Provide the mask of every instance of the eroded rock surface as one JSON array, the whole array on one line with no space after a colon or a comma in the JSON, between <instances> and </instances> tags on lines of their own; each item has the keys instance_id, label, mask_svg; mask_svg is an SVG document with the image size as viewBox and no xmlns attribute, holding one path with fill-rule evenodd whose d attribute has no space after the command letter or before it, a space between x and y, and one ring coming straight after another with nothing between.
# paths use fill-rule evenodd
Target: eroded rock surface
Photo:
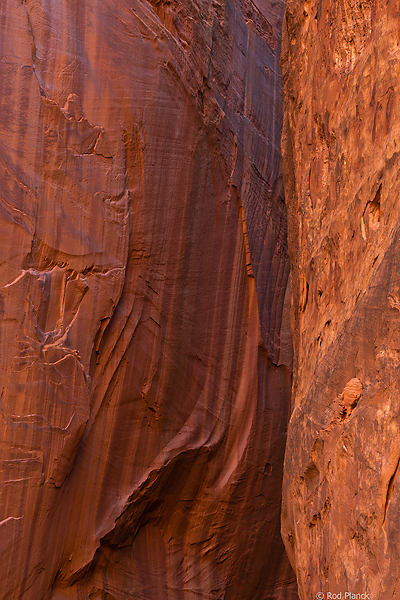
<instances>
[{"instance_id":1,"label":"eroded rock surface","mask_svg":"<svg viewBox=\"0 0 400 600\"><path fill-rule=\"evenodd\" d=\"M297 595L292 571L279 536L281 479L291 381L291 342L288 325L288 257L280 159L281 83L279 61L283 1L236 0L232 2L141 2L133 0L3 0L0 9L0 171L0 387L0 598L6 600L123 599L295 599Z\"/></svg>"},{"instance_id":2,"label":"eroded rock surface","mask_svg":"<svg viewBox=\"0 0 400 600\"><path fill-rule=\"evenodd\" d=\"M400 538L398 534L400 499L398 480L399 448L400 285L399 272L399 96L399 2L333 0L300 2L289 0L283 31L284 123L282 143L289 226L289 249L292 259L293 329L295 333L294 410L289 429L283 492L283 538L297 573L301 599L315 598L318 592L366 594L375 599L400 598L398 557Z\"/></svg>"}]
</instances>

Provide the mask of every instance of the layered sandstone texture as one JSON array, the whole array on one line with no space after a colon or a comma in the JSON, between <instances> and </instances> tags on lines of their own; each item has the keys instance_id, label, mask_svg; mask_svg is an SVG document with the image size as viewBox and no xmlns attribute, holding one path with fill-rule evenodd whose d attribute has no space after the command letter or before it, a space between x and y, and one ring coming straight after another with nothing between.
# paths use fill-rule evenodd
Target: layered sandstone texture
<instances>
[{"instance_id":1,"label":"layered sandstone texture","mask_svg":"<svg viewBox=\"0 0 400 600\"><path fill-rule=\"evenodd\" d=\"M297 596L294 577L279 534L282 467L291 387L291 342L288 324L288 261L279 140L282 109L279 58L283 2L276 0L189 1L87 0L2 0L0 8L0 382L0 599L5 600L219 600L294 600Z\"/></svg>"},{"instance_id":2,"label":"layered sandstone texture","mask_svg":"<svg viewBox=\"0 0 400 600\"><path fill-rule=\"evenodd\" d=\"M368 0L288 0L283 30L282 68L284 81L284 120L282 141L285 187L288 211L289 247L292 262L293 324L295 354L293 412L289 429L284 478L282 528L285 544L296 571L302 600L313 598L320 592L366 594L375 600L400 599L399 548L400 491L398 470L400 455L400 179L399 175L400 91L400 5L398 1Z\"/></svg>"}]
</instances>

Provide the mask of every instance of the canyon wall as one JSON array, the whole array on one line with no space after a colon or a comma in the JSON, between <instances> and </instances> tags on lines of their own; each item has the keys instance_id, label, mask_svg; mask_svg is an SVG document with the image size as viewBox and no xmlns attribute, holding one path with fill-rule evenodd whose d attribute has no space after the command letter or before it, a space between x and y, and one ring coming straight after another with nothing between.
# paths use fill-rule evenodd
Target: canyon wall
<instances>
[{"instance_id":1,"label":"canyon wall","mask_svg":"<svg viewBox=\"0 0 400 600\"><path fill-rule=\"evenodd\" d=\"M142 2L133 0L3 0L0 9L0 248L0 417L0 598L6 600L92 600L149 599L296 600L295 578L280 538L280 507L283 457L290 404L292 349L289 327L289 266L280 154L282 87L279 66L283 4L282 0L186 0Z\"/></svg>"},{"instance_id":2,"label":"canyon wall","mask_svg":"<svg viewBox=\"0 0 400 600\"><path fill-rule=\"evenodd\" d=\"M289 428L284 478L282 528L284 541L297 575L300 597L305 600L339 593L374 599L399 598L399 543L400 489L398 485L400 410L400 280L398 264L400 255L399 150L400 105L398 99L400 8L399 1L344 0L288 1L283 29L282 69L284 81L284 120L282 140L285 188L288 213L288 236L292 267L294 354L293 414Z\"/></svg>"}]
</instances>

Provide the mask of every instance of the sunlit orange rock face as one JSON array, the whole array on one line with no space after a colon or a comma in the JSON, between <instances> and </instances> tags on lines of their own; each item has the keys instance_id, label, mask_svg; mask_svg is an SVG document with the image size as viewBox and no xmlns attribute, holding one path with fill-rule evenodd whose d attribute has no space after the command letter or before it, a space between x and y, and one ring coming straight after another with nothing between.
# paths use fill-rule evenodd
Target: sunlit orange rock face
<instances>
[{"instance_id":1,"label":"sunlit orange rock face","mask_svg":"<svg viewBox=\"0 0 400 600\"><path fill-rule=\"evenodd\" d=\"M298 577L300 597L306 600L328 593L380 600L399 598L400 506L399 482L400 432L400 327L399 229L400 219L399 140L400 106L399 2L334 0L300 2L289 0L283 30L284 123L282 143L286 198L288 209L289 248L292 264L294 355L294 410L289 429L283 492L283 537Z\"/></svg>"},{"instance_id":2,"label":"sunlit orange rock face","mask_svg":"<svg viewBox=\"0 0 400 600\"><path fill-rule=\"evenodd\" d=\"M279 144L282 109L279 58L283 2L239 0L228 2L137 2L133 0L4 0L0 7L0 245L0 373L0 598L6 600L211 599L292 600L297 597L293 574L279 536L282 468L291 387L291 342L288 325L288 258Z\"/></svg>"}]
</instances>

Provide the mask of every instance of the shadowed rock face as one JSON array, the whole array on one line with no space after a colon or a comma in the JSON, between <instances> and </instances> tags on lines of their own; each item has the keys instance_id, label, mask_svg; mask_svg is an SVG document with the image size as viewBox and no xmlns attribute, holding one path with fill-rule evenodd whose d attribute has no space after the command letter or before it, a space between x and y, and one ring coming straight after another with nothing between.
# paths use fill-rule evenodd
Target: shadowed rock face
<instances>
[{"instance_id":1,"label":"shadowed rock face","mask_svg":"<svg viewBox=\"0 0 400 600\"><path fill-rule=\"evenodd\" d=\"M282 467L291 388L291 342L288 325L288 258L280 160L281 82L278 65L283 1L180 2L4 0L0 6L1 106L0 133L0 353L1 385L0 408L0 598L7 600L121 599L186 600L197 598L257 600L298 598L293 575L279 535Z\"/></svg>"},{"instance_id":2,"label":"shadowed rock face","mask_svg":"<svg viewBox=\"0 0 400 600\"><path fill-rule=\"evenodd\" d=\"M293 311L295 358L293 411L288 437L283 496L283 537L297 574L302 599L313 598L319 592L368 594L373 599L399 598L399 526L400 500L398 483L399 447L400 284L399 271L399 147L399 3L340 0L300 2L289 0L283 29L284 123L282 145L289 228L289 249L292 260Z\"/></svg>"}]
</instances>

